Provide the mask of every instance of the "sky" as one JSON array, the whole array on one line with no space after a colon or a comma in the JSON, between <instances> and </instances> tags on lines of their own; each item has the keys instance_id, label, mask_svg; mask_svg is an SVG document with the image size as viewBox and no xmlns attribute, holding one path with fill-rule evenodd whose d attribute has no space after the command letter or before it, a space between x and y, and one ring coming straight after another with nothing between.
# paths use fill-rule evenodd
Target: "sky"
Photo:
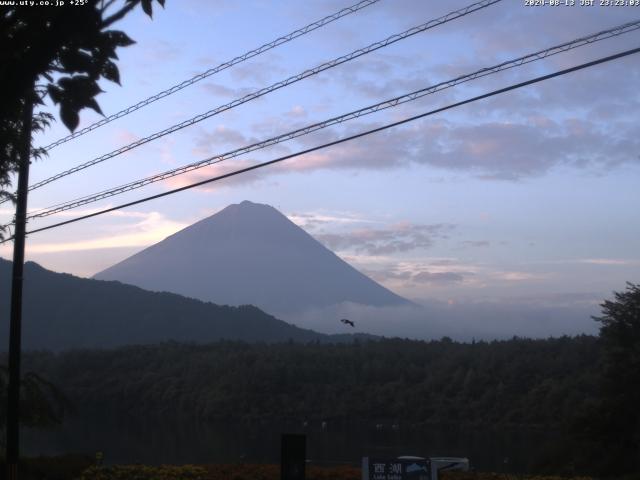
<instances>
[{"instance_id":1,"label":"sky","mask_svg":"<svg viewBox=\"0 0 640 480\"><path fill-rule=\"evenodd\" d=\"M27 237L27 258L53 270L88 277L228 205L246 200L272 205L352 265L400 295L426 305L472 311L476 305L492 305L509 312L551 308L559 317L572 308L586 319L570 333L595 330L588 313L597 314L599 302L640 279L640 137L637 130L637 112L640 105L640 61L635 55L471 104L219 182ZM525 6L524 0L504 1L421 33L261 97L30 193L29 210L36 210L193 162L517 57L640 18L640 7L595 6ZM32 163L30 181L35 182L291 76L472 3L458 0L381 0L367 8L231 68L50 151L48 158ZM168 0L164 10L155 7L153 21L137 10L117 25L138 43L118 51L122 87L104 80L97 101L108 115L356 2L340 0L290 1ZM640 46L639 30L449 89L414 101L94 204L30 222L31 230L304 149L415 115L539 75ZM34 140L43 146L68 134L60 121ZM99 115L87 109L81 113L80 129L100 119ZM0 205L2 220L11 220L11 207ZM12 244L3 244L0 255L11 258Z\"/></svg>"}]
</instances>

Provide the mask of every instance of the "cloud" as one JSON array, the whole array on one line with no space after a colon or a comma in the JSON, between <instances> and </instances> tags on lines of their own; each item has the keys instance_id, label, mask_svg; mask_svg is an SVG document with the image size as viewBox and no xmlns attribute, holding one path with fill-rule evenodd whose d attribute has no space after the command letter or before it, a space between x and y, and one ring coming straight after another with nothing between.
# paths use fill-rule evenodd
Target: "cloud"
<instances>
[{"instance_id":1,"label":"cloud","mask_svg":"<svg viewBox=\"0 0 640 480\"><path fill-rule=\"evenodd\" d=\"M535 31L539 39L546 39L545 43L552 44L578 37L629 21L630 16L635 12L630 8L608 8L595 5L591 7L572 7L556 9L524 9L521 3L504 3L491 10L491 15L484 18L481 24L475 23L478 27L473 36L479 54L489 55L506 51L513 52L531 48L531 33ZM509 42L505 42L504 38L509 38Z\"/></svg>"},{"instance_id":2,"label":"cloud","mask_svg":"<svg viewBox=\"0 0 640 480\"><path fill-rule=\"evenodd\" d=\"M463 264L459 261L451 260L444 263L438 259L422 259L401 262L390 260L375 268L367 267L362 269L363 273L377 281L384 283L391 288L410 289L415 290L414 287L433 286L449 286L466 282L479 271L476 266Z\"/></svg>"},{"instance_id":3,"label":"cloud","mask_svg":"<svg viewBox=\"0 0 640 480\"><path fill-rule=\"evenodd\" d=\"M366 219L361 215L349 212L335 212L331 214L308 212L303 213L294 213L287 215L290 220L307 230L312 230L323 226L330 225L334 226L339 225L347 225L373 223L378 223L374 221Z\"/></svg>"},{"instance_id":4,"label":"cloud","mask_svg":"<svg viewBox=\"0 0 640 480\"><path fill-rule=\"evenodd\" d=\"M566 42L628 21L636 12L631 8L609 9L600 7L551 9L527 9L519 2L501 3L458 20L450 25L456 29L446 27L429 30L425 44L442 46L437 53L428 48L406 48L412 55L389 54L388 50L363 57L339 67L330 77L342 87L355 94L381 99L420 88L536 51ZM591 105L595 101L625 101L635 95L634 87L640 70L634 65L635 59L628 59L583 71L570 77L543 83L531 88L545 92L536 104L546 110L557 107L566 108L570 105ZM632 33L616 39L611 39L557 55L528 66L515 69L469 83L472 88L495 89L497 77L502 82L532 76L541 71L562 68L606 55L625 48ZM435 6L427 2L400 2L378 4L363 15L384 12L385 23L393 26L393 32L428 19L465 5L457 2ZM593 85L610 85L610 78L626 78L615 92L610 88L594 88ZM524 101L526 96L515 92L520 108L529 107ZM468 91L464 86L443 93L446 99L455 91ZM532 34L538 41L532 43ZM453 48L457 44L464 48Z\"/></svg>"},{"instance_id":5,"label":"cloud","mask_svg":"<svg viewBox=\"0 0 640 480\"><path fill-rule=\"evenodd\" d=\"M230 71L232 78L236 81L242 81L249 80L258 85L264 85L273 81L274 77L283 75L286 71L283 67L278 64L282 58L272 53L267 55L262 56L260 60L251 60L250 62L238 64Z\"/></svg>"},{"instance_id":6,"label":"cloud","mask_svg":"<svg viewBox=\"0 0 640 480\"><path fill-rule=\"evenodd\" d=\"M501 303L511 305L516 304L527 305L533 307L591 307L598 306L602 303L602 299L606 297L606 292L565 292L561 293L554 293L538 295L512 296L501 299Z\"/></svg>"},{"instance_id":7,"label":"cloud","mask_svg":"<svg viewBox=\"0 0 640 480\"><path fill-rule=\"evenodd\" d=\"M75 209L71 209L58 212L51 215L52 218L73 218L86 215L90 215L97 212L113 207L113 204L107 204L100 207L82 209L82 208ZM43 208L35 208L28 213L36 213ZM125 212L110 212L108 215L112 215L118 213L125 214ZM136 216L133 212L126 216L134 217Z\"/></svg>"},{"instance_id":8,"label":"cloud","mask_svg":"<svg viewBox=\"0 0 640 480\"><path fill-rule=\"evenodd\" d=\"M430 80L431 74L427 68L414 69L407 71L405 66L420 64L415 58L404 56L378 53L374 56L366 56L342 65L332 74L331 79L341 87L372 99L380 100L385 99L424 88L434 83ZM396 72L406 72L400 75Z\"/></svg>"},{"instance_id":9,"label":"cloud","mask_svg":"<svg viewBox=\"0 0 640 480\"><path fill-rule=\"evenodd\" d=\"M426 123L422 125L423 138L430 138L431 142L423 141L413 158L415 162L446 168L471 170L483 178L517 180L524 177L542 174L559 165L583 168L608 168L625 163L637 162L640 149L640 139L636 137L613 135L602 130L593 123L574 120L541 127L524 123L496 122L459 126L446 122Z\"/></svg>"},{"instance_id":10,"label":"cloud","mask_svg":"<svg viewBox=\"0 0 640 480\"><path fill-rule=\"evenodd\" d=\"M535 338L546 338L553 336L584 334L597 334L597 323L590 318L597 313L597 306L590 304L579 304L547 306L533 305L528 302L501 303L497 302L464 302L456 301L444 302L425 300L420 307L393 307L379 308L347 303L327 308L278 315L283 319L303 328L310 328L323 333L346 333L338 318L348 318L355 322L355 331L393 337L424 339L438 339L445 335L460 341L504 339L516 336Z\"/></svg>"},{"instance_id":11,"label":"cloud","mask_svg":"<svg viewBox=\"0 0 640 480\"><path fill-rule=\"evenodd\" d=\"M474 171L480 178L517 180L531 176L541 175L558 166L577 168L609 169L625 163L637 162L640 142L634 132L635 116L640 103L635 86L640 80L640 70L634 57L618 62L588 69L561 79L545 82L529 88L475 103L472 108L459 109L457 122L439 125L439 129L424 128L415 135L429 140L424 142L396 130L390 135L377 134L371 137L371 148L335 147L291 162L292 169L363 168L399 167L414 162L450 169ZM388 98L396 93L404 92L461 74L548 46L561 43L628 20L631 9L581 8L565 8L560 14L504 3L460 20L474 45L468 51L449 56L445 65L438 56L429 62L407 61L405 57L383 54L365 57L341 66L331 77L343 87L360 95ZM463 98L470 95L464 92L496 88L496 77L503 85L505 79L520 79L595 58L625 44L629 35L549 58L541 63L505 72L498 77L492 76L445 93ZM385 10L391 19L413 20L417 17L435 15L437 9L430 5L396 2L391 5L378 5L376 9ZM436 30L428 34L436 39L457 39L461 36ZM543 32L544 44L531 45L531 31ZM626 79L616 88L610 88L612 78ZM417 145L423 155L414 155L412 144ZM432 64L428 69L412 65ZM374 145L373 137L384 138Z\"/></svg>"},{"instance_id":12,"label":"cloud","mask_svg":"<svg viewBox=\"0 0 640 480\"><path fill-rule=\"evenodd\" d=\"M63 218L70 217L72 218L91 214L109 208L113 207L113 204L109 203L99 207L82 209L80 208L62 211L51 215L53 217L59 217ZM110 212L107 215L111 217L136 218L146 218L148 214L141 212L122 210ZM15 214L15 209L0 208L0 215L11 215ZM28 211L29 215L48 208L48 207L37 206L35 207L30 207Z\"/></svg>"},{"instance_id":13,"label":"cloud","mask_svg":"<svg viewBox=\"0 0 640 480\"><path fill-rule=\"evenodd\" d=\"M518 282L534 280L541 280L549 278L550 274L544 274L527 272L517 271L499 271L491 273L491 276L498 280L510 282Z\"/></svg>"},{"instance_id":14,"label":"cloud","mask_svg":"<svg viewBox=\"0 0 640 480\"><path fill-rule=\"evenodd\" d=\"M636 136L633 115L640 103L634 92L628 92L628 84L640 83L640 69L631 69L627 74L623 66L617 65L620 76L639 80L627 82L621 89L592 89L591 83L603 83L612 71L596 72L591 80L558 85L548 82L531 90L501 96L472 105L473 111L482 115L485 120L468 119L469 108L458 110L458 116L435 117L374 134L287 160L277 168L269 168L267 174L335 169L378 169L401 168L416 164L469 172L483 179L515 180L542 175L557 167L565 167L605 171L621 165L640 162L640 137ZM383 124L352 121L340 127L327 128L294 140L300 148L292 148L282 145L274 156L315 146L378 127ZM218 131L201 133L196 142L196 154L210 153L212 147L231 145L239 146L258 141L226 126L220 126ZM282 119L272 118L255 124L251 128L263 138L304 126L301 122L288 123ZM284 116L301 120L307 113L299 104Z\"/></svg>"},{"instance_id":15,"label":"cloud","mask_svg":"<svg viewBox=\"0 0 640 480\"><path fill-rule=\"evenodd\" d=\"M589 259L584 259L578 260L578 263L597 265L616 266L627 266L640 265L640 261L636 260L615 259L605 258L593 258Z\"/></svg>"},{"instance_id":16,"label":"cloud","mask_svg":"<svg viewBox=\"0 0 640 480\"><path fill-rule=\"evenodd\" d=\"M140 140L140 136L127 129L117 129L113 135L114 140L117 145L124 145L136 142L136 141Z\"/></svg>"},{"instance_id":17,"label":"cloud","mask_svg":"<svg viewBox=\"0 0 640 480\"><path fill-rule=\"evenodd\" d=\"M433 284L445 284L458 283L463 281L464 277L460 273L452 272L439 272L433 273L425 271L419 273L412 276L411 279L414 283Z\"/></svg>"},{"instance_id":18,"label":"cloud","mask_svg":"<svg viewBox=\"0 0 640 480\"><path fill-rule=\"evenodd\" d=\"M640 137L632 134L630 126L623 123L605 125L579 119L553 120L534 116L521 121L499 121L475 122L468 124L442 120L424 121L400 128L396 128L292 158L266 170L263 175L336 169L379 170L403 167L419 164L452 170L467 171L483 179L515 180L542 175L557 167L570 167L604 172L619 165L640 163ZM375 128L381 124L354 123L346 127L342 133L329 128L295 140L300 146L295 151L330 142L340 138ZM227 131L229 137L233 133L239 142L242 135ZM203 136L199 144L204 145L208 140Z\"/></svg>"},{"instance_id":19,"label":"cloud","mask_svg":"<svg viewBox=\"0 0 640 480\"><path fill-rule=\"evenodd\" d=\"M546 81L472 104L475 111L490 114L519 114L524 118L531 115L541 118L559 115L566 118L567 114L581 118L588 118L603 125L604 120L632 122L634 114L640 101L632 85L640 80L640 71L633 57L610 64L590 68L559 78ZM592 49L584 59L581 51L574 51L572 59L566 58L571 54L564 54L551 58L560 64L556 66L545 64L543 71L533 69L533 65L524 69L515 69L501 75L500 85L522 81L538 75L569 67L594 59L598 57ZM481 86L482 91L489 91L496 88L495 77L490 76L468 85L475 87ZM593 89L593 85L610 85L611 78L626 78L614 88ZM603 56L613 53L608 49L602 52Z\"/></svg>"},{"instance_id":20,"label":"cloud","mask_svg":"<svg viewBox=\"0 0 640 480\"><path fill-rule=\"evenodd\" d=\"M220 155L258 143L268 138L264 135L259 138L252 136L248 136L241 130L230 127L226 125L219 125L210 129L200 128L196 134L193 142L195 146L192 150L193 154L201 159L207 158L216 155ZM267 156L269 160L290 153L290 148L284 143L267 146L257 150ZM231 163L238 160L228 159L224 163Z\"/></svg>"},{"instance_id":21,"label":"cloud","mask_svg":"<svg viewBox=\"0 0 640 480\"><path fill-rule=\"evenodd\" d=\"M532 48L532 33L535 32L539 44L554 44L584 35L590 32L603 30L607 26L612 26L626 22L637 12L633 7L622 7L610 8L597 5L590 7L579 6L554 8L526 8L523 2L500 2L481 11L458 20L455 24L469 39L469 57L478 56L484 57L509 52L514 52ZM466 6L469 2L462 0L453 0L444 4L434 4L430 2L416 2L412 0L395 0L394 2L377 4L373 9L366 9L363 14L372 14L377 13L389 22L403 21L413 24L417 23L417 19L430 19L452 10ZM451 32L445 29L434 29L428 34L436 39L451 37Z\"/></svg>"},{"instance_id":22,"label":"cloud","mask_svg":"<svg viewBox=\"0 0 640 480\"><path fill-rule=\"evenodd\" d=\"M257 140L247 138L242 132L224 125L219 125L211 129L200 129L195 139L196 148L192 151L197 155L210 155L219 151L223 147L229 147L238 148L254 142Z\"/></svg>"},{"instance_id":23,"label":"cloud","mask_svg":"<svg viewBox=\"0 0 640 480\"><path fill-rule=\"evenodd\" d=\"M168 236L188 226L188 224L167 219L164 215L158 212L113 212L113 217L136 219L135 223L111 228L102 226L102 234L93 232L92 238L72 241L50 242L42 242L35 239L28 243L26 251L31 256L41 254L72 252L133 247L144 247L162 240ZM6 250L10 247L6 243L2 248Z\"/></svg>"},{"instance_id":24,"label":"cloud","mask_svg":"<svg viewBox=\"0 0 640 480\"><path fill-rule=\"evenodd\" d=\"M243 97L253 92L255 89L246 87L242 88L232 88L218 83L210 82L205 83L200 86L201 89L210 94L217 97L222 97L226 99L234 99Z\"/></svg>"},{"instance_id":25,"label":"cloud","mask_svg":"<svg viewBox=\"0 0 640 480\"><path fill-rule=\"evenodd\" d=\"M407 282L412 279L413 274L409 271L402 271L395 269L387 268L383 270L369 270L363 269L362 271L369 277L373 279L378 282L399 281Z\"/></svg>"},{"instance_id":26,"label":"cloud","mask_svg":"<svg viewBox=\"0 0 640 480\"><path fill-rule=\"evenodd\" d=\"M447 266L456 265L460 263L457 259L449 258L443 258L441 259L431 259L429 260L429 264L435 266Z\"/></svg>"},{"instance_id":27,"label":"cloud","mask_svg":"<svg viewBox=\"0 0 640 480\"><path fill-rule=\"evenodd\" d=\"M299 105L295 105L285 114L288 116L294 118L305 118L309 115L308 114L306 110L303 106Z\"/></svg>"},{"instance_id":28,"label":"cloud","mask_svg":"<svg viewBox=\"0 0 640 480\"><path fill-rule=\"evenodd\" d=\"M157 40L151 45L143 46L144 53L142 59L143 57L145 63L153 64L158 63L167 63L172 62L182 56L185 50L185 44L182 42L177 42L173 41L171 42L163 40Z\"/></svg>"},{"instance_id":29,"label":"cloud","mask_svg":"<svg viewBox=\"0 0 640 480\"><path fill-rule=\"evenodd\" d=\"M450 224L417 225L404 222L394 225L386 229L378 229L364 228L345 233L319 233L314 236L331 249L339 251L348 250L365 253L371 255L387 255L432 247L436 239L446 239L455 226Z\"/></svg>"},{"instance_id":30,"label":"cloud","mask_svg":"<svg viewBox=\"0 0 640 480\"><path fill-rule=\"evenodd\" d=\"M269 175L286 173L338 168L356 168L379 169L406 164L417 141L412 131L404 129L393 133L382 132L362 140L349 142L289 159L254 173L243 174L224 181L226 185L230 180L234 184L249 183ZM185 185L255 164L253 160L235 159L204 168L168 180L166 184L173 188ZM315 133L313 137L301 137L295 140L302 146L298 150L335 140L338 136L337 132L331 129L326 129ZM197 140L196 154L204 155L205 151L217 138L218 134L214 132L209 134L201 133ZM255 142L255 139L247 139L237 131L225 127L219 134L222 141L243 139L247 142ZM291 153L289 148L281 144L264 151L270 160ZM348 133L362 131L362 128L369 128L369 125L356 125L349 127ZM216 187L210 186L206 190L211 190Z\"/></svg>"},{"instance_id":31,"label":"cloud","mask_svg":"<svg viewBox=\"0 0 640 480\"><path fill-rule=\"evenodd\" d=\"M338 145L323 149L288 160L283 166L289 171L303 171L323 169L363 169L385 169L405 165L411 157L412 149L418 140L412 133L411 129L397 129L392 132L384 131L359 139L349 141ZM301 137L298 141L304 149L333 141L339 138L359 133L380 126L380 124L353 124L348 126L342 134L332 129L326 129L309 137Z\"/></svg>"},{"instance_id":32,"label":"cloud","mask_svg":"<svg viewBox=\"0 0 640 480\"><path fill-rule=\"evenodd\" d=\"M584 258L582 259L566 259L554 260L540 261L535 263L550 264L578 264L602 266L640 266L640 259L593 258Z\"/></svg>"},{"instance_id":33,"label":"cloud","mask_svg":"<svg viewBox=\"0 0 640 480\"><path fill-rule=\"evenodd\" d=\"M491 245L490 241L484 240L466 240L468 241L463 241L462 244L469 247L474 247L478 248L483 247L487 247Z\"/></svg>"},{"instance_id":34,"label":"cloud","mask_svg":"<svg viewBox=\"0 0 640 480\"><path fill-rule=\"evenodd\" d=\"M162 183L169 189L174 189L193 184L256 165L255 161L247 159L234 159L205 167L180 175L167 179ZM263 171L259 170L254 170L226 178L197 187L198 190L210 192L235 185L251 183L255 182L263 178Z\"/></svg>"}]
</instances>

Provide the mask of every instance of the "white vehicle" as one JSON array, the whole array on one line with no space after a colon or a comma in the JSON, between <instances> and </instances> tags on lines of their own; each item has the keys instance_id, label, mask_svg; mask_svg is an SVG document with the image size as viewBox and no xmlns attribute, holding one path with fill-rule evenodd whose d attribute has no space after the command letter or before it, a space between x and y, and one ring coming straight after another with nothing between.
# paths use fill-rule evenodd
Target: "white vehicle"
<instances>
[{"instance_id":1,"label":"white vehicle","mask_svg":"<svg viewBox=\"0 0 640 480\"><path fill-rule=\"evenodd\" d=\"M438 480L438 473L442 471L449 471L454 470L465 471L469 470L469 458L453 457L433 457L429 459L431 463L431 480Z\"/></svg>"}]
</instances>

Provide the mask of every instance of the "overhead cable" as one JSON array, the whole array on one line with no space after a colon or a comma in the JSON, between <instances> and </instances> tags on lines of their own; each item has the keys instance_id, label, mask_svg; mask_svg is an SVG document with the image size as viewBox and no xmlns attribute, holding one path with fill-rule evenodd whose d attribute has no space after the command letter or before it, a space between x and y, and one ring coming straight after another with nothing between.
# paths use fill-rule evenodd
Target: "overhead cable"
<instances>
[{"instance_id":1,"label":"overhead cable","mask_svg":"<svg viewBox=\"0 0 640 480\"><path fill-rule=\"evenodd\" d=\"M482 9L499 2L503 0L482 0L410 29L354 51L349 54L342 56L293 76L251 93L224 105L219 106L213 109L124 146L118 149L36 183L29 187L30 191L77 172L122 154L147 143L173 133L223 112L314 75L412 36Z\"/></svg>"},{"instance_id":2,"label":"overhead cable","mask_svg":"<svg viewBox=\"0 0 640 480\"><path fill-rule=\"evenodd\" d=\"M50 206L30 213L27 218L31 219L44 217L75 208L133 190L176 176L258 150L338 124L412 101L466 82L536 61L586 45L636 30L640 29L640 19L596 33L567 42L467 74L421 89L338 116L316 123L258 142L218 155L214 156L103 191Z\"/></svg>"},{"instance_id":3,"label":"overhead cable","mask_svg":"<svg viewBox=\"0 0 640 480\"><path fill-rule=\"evenodd\" d=\"M27 234L37 233L66 225L143 203L228 178L293 158L379 132L429 116L477 101L567 74L573 72L611 61L640 52L640 47L625 51L589 62L541 76L480 95L411 117L376 128L317 146L301 151L214 177L171 190L85 215L72 219L29 231ZM10 240L14 237L10 237L0 243Z\"/></svg>"},{"instance_id":4,"label":"overhead cable","mask_svg":"<svg viewBox=\"0 0 640 480\"><path fill-rule=\"evenodd\" d=\"M232 59L224 62L210 69L139 102L62 138L44 147L45 150L49 150L129 114L211 76L290 41L313 31L345 16L350 15L381 0L364 0L303 27Z\"/></svg>"}]
</instances>

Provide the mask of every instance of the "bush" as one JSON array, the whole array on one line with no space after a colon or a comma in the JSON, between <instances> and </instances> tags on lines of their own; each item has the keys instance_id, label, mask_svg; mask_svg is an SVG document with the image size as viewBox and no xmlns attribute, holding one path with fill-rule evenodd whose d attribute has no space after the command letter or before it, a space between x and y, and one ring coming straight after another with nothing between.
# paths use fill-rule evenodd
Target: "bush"
<instances>
[{"instance_id":1,"label":"bush","mask_svg":"<svg viewBox=\"0 0 640 480\"><path fill-rule=\"evenodd\" d=\"M84 471L78 480L206 480L207 476L206 470L201 467L191 465L175 466L165 465L158 467L143 465L123 465L121 466L93 466Z\"/></svg>"},{"instance_id":2,"label":"bush","mask_svg":"<svg viewBox=\"0 0 640 480\"><path fill-rule=\"evenodd\" d=\"M44 456L20 459L20 480L71 480L77 477L96 461L88 456L77 454L66 454L57 456ZM4 459L0 459L0 478L2 478L6 471L6 464Z\"/></svg>"}]
</instances>

